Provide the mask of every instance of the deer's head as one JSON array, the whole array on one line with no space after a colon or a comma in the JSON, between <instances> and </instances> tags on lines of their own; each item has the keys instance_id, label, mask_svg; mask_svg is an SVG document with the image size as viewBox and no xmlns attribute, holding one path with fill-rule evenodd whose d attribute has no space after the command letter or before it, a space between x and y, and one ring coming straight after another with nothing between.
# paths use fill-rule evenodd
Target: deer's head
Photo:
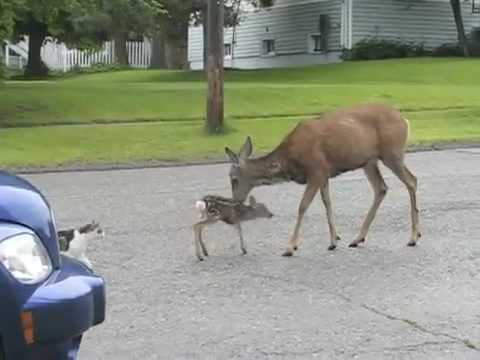
<instances>
[{"instance_id":1,"label":"deer's head","mask_svg":"<svg viewBox=\"0 0 480 360\"><path fill-rule=\"evenodd\" d=\"M255 179L248 165L248 158L251 156L253 149L251 138L247 137L246 141L238 153L233 152L230 148L226 147L225 151L231 163L231 166L229 174L231 185L233 198L239 201L243 202L255 185Z\"/></svg>"}]
</instances>

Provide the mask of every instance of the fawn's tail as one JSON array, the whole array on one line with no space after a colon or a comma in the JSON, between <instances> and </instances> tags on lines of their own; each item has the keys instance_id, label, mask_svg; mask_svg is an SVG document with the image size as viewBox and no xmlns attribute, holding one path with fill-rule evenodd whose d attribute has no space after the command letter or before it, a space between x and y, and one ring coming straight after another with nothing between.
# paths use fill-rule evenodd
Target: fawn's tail
<instances>
[{"instance_id":1,"label":"fawn's tail","mask_svg":"<svg viewBox=\"0 0 480 360\"><path fill-rule=\"evenodd\" d=\"M201 219L205 218L206 214L206 208L207 206L205 201L201 200L200 200L196 202L195 206L198 211L199 211L199 215Z\"/></svg>"},{"instance_id":2,"label":"fawn's tail","mask_svg":"<svg viewBox=\"0 0 480 360\"><path fill-rule=\"evenodd\" d=\"M206 205L205 201L200 200L198 201L197 201L195 206L198 211L202 212L206 210Z\"/></svg>"}]
</instances>

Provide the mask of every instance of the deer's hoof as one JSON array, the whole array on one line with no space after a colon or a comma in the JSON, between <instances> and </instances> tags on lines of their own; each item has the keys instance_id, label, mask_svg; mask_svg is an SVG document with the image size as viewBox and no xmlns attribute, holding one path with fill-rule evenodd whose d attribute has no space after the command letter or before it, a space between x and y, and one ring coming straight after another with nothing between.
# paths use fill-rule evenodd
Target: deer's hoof
<instances>
[{"instance_id":1,"label":"deer's hoof","mask_svg":"<svg viewBox=\"0 0 480 360\"><path fill-rule=\"evenodd\" d=\"M332 244L332 246L331 244L328 248L329 251L331 251L335 250L337 246Z\"/></svg>"},{"instance_id":2,"label":"deer's hoof","mask_svg":"<svg viewBox=\"0 0 480 360\"><path fill-rule=\"evenodd\" d=\"M202 257L198 257L198 261L202 262L203 260L204 262L204 258Z\"/></svg>"},{"instance_id":3,"label":"deer's hoof","mask_svg":"<svg viewBox=\"0 0 480 360\"><path fill-rule=\"evenodd\" d=\"M284 257L289 257L293 256L293 252L289 250L287 250L281 255Z\"/></svg>"},{"instance_id":4,"label":"deer's hoof","mask_svg":"<svg viewBox=\"0 0 480 360\"><path fill-rule=\"evenodd\" d=\"M337 241L341 241L341 237L337 235L336 238Z\"/></svg>"},{"instance_id":5,"label":"deer's hoof","mask_svg":"<svg viewBox=\"0 0 480 360\"><path fill-rule=\"evenodd\" d=\"M416 241L412 240L408 242L407 245L407 246L412 247L416 246Z\"/></svg>"},{"instance_id":6,"label":"deer's hoof","mask_svg":"<svg viewBox=\"0 0 480 360\"><path fill-rule=\"evenodd\" d=\"M247 250L246 249L242 249L242 254L245 255L247 254Z\"/></svg>"},{"instance_id":7,"label":"deer's hoof","mask_svg":"<svg viewBox=\"0 0 480 360\"><path fill-rule=\"evenodd\" d=\"M298 246L296 246L293 248L295 252L296 251L298 250Z\"/></svg>"}]
</instances>

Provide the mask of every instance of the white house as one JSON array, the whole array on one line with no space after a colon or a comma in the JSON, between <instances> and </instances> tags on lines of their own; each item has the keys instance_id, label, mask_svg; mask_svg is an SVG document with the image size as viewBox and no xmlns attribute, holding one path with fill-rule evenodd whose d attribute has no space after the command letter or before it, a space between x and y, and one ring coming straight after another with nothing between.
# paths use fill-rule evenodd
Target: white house
<instances>
[{"instance_id":1,"label":"white house","mask_svg":"<svg viewBox=\"0 0 480 360\"><path fill-rule=\"evenodd\" d=\"M349 49L356 43L365 38L374 37L422 42L428 50L444 43L456 41L457 35L452 11L449 0L277 0L272 8L247 11L241 23L235 30L225 29L225 66L245 69L308 65L340 61L340 55L343 48ZM192 69L203 69L203 32L201 26L189 28L189 42L188 59ZM467 32L480 26L480 0L461 0L464 23Z\"/></svg>"}]
</instances>

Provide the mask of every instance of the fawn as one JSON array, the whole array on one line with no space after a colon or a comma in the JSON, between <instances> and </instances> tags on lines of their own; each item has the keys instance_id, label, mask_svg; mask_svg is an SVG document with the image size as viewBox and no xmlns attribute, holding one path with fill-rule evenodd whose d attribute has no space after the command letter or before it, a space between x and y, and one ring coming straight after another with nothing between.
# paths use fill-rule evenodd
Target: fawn
<instances>
[{"instance_id":1,"label":"fawn","mask_svg":"<svg viewBox=\"0 0 480 360\"><path fill-rule=\"evenodd\" d=\"M235 200L218 196L209 195L196 202L196 207L201 216L201 220L193 226L195 239L194 240L196 255L199 260L203 262L203 255L208 257L208 252L202 238L202 231L205 226L221 221L228 224L236 227L240 240L240 246L243 254L247 253L242 233L241 222L252 220L259 218L271 218L273 215L265 205L257 202L253 196L249 196L249 204L247 205Z\"/></svg>"}]
</instances>

